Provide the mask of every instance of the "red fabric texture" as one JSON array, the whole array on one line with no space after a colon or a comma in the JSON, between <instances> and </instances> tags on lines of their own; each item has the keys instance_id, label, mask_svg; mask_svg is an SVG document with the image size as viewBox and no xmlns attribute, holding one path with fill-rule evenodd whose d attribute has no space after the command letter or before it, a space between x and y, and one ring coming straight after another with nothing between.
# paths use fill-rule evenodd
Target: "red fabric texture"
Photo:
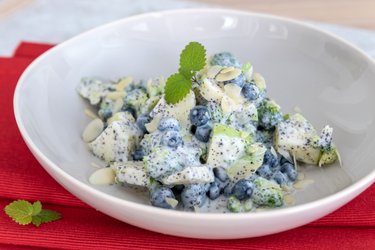
<instances>
[{"instance_id":1,"label":"red fabric texture","mask_svg":"<svg viewBox=\"0 0 375 250\"><path fill-rule=\"evenodd\" d=\"M351 202L328 216L302 227L277 234L263 237L234 240L203 240L182 238L164 235L138 228L116 220L93 209L69 193L48 175L32 155L25 144L17 128L13 113L13 94L18 79L25 68L39 55L52 46L44 44L22 43L15 52L14 57L10 58L0 58L0 198L0 208L2 209L14 199L25 199L31 201L40 200L46 208L52 209L62 213L63 219L52 223L44 224L37 228L31 225L25 226L16 225L1 209L0 214L0 249L36 249L47 248L86 249L193 249L323 249L375 249L375 184Z\"/></svg>"}]
</instances>

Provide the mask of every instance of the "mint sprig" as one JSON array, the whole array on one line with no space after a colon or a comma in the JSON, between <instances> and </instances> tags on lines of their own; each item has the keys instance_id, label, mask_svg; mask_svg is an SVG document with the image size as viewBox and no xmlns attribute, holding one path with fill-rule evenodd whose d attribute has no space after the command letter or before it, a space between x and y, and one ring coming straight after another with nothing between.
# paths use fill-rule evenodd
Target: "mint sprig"
<instances>
[{"instance_id":1,"label":"mint sprig","mask_svg":"<svg viewBox=\"0 0 375 250\"><path fill-rule=\"evenodd\" d=\"M180 55L180 64L179 68L178 73L173 74L168 78L166 82L164 94L165 94L165 99L168 104L175 104L182 100L190 91L192 88L192 82L191 78L193 77L195 73L204 68L206 61L206 50L203 45L197 42L190 42L183 50Z\"/></svg>"},{"instance_id":2,"label":"mint sprig","mask_svg":"<svg viewBox=\"0 0 375 250\"><path fill-rule=\"evenodd\" d=\"M59 219L62 217L60 213L50 210L42 209L42 205L40 201L37 201L32 204L30 202L23 200L17 200L7 205L4 209L5 212L12 220L21 225L27 225L31 223L37 227L38 227L43 223L51 222Z\"/></svg>"}]
</instances>

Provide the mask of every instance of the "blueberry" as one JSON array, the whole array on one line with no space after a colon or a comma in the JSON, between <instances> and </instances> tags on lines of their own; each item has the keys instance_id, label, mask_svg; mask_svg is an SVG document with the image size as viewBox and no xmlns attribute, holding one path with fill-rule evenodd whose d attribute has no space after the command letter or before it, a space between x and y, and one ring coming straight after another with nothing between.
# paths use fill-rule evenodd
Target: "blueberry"
<instances>
[{"instance_id":1,"label":"blueberry","mask_svg":"<svg viewBox=\"0 0 375 250\"><path fill-rule=\"evenodd\" d=\"M230 182L224 187L223 192L223 194L228 197L228 196L232 195L233 191L233 188L235 184L234 182Z\"/></svg>"},{"instance_id":2,"label":"blueberry","mask_svg":"<svg viewBox=\"0 0 375 250\"><path fill-rule=\"evenodd\" d=\"M211 184L210 186L210 183L206 183L202 185L204 185L205 192L208 192L210 188Z\"/></svg>"},{"instance_id":3,"label":"blueberry","mask_svg":"<svg viewBox=\"0 0 375 250\"><path fill-rule=\"evenodd\" d=\"M264 154L263 162L264 164L268 164L272 162L274 157L274 156L270 150L266 150Z\"/></svg>"},{"instance_id":4,"label":"blueberry","mask_svg":"<svg viewBox=\"0 0 375 250\"><path fill-rule=\"evenodd\" d=\"M168 147L176 149L178 146L182 145L183 141L181 136L179 132L172 130L168 130L170 131L166 131L161 140L161 144Z\"/></svg>"},{"instance_id":5,"label":"blueberry","mask_svg":"<svg viewBox=\"0 0 375 250\"><path fill-rule=\"evenodd\" d=\"M290 163L289 160L288 161L285 157L281 156L280 163L280 165L283 165L285 163Z\"/></svg>"},{"instance_id":6,"label":"blueberry","mask_svg":"<svg viewBox=\"0 0 375 250\"><path fill-rule=\"evenodd\" d=\"M294 181L296 180L298 174L293 164L292 164L288 162L287 162L283 164L280 169L281 172L288 176L289 180Z\"/></svg>"},{"instance_id":7,"label":"blueberry","mask_svg":"<svg viewBox=\"0 0 375 250\"><path fill-rule=\"evenodd\" d=\"M241 66L240 62L230 53L228 52L221 52L223 53L218 53L213 56L210 63L212 64L210 65L218 65L226 67L233 67L240 68Z\"/></svg>"},{"instance_id":8,"label":"blueberry","mask_svg":"<svg viewBox=\"0 0 375 250\"><path fill-rule=\"evenodd\" d=\"M218 182L212 182L208 191L207 194L209 198L209 199L213 200L217 199L220 195L221 190Z\"/></svg>"},{"instance_id":9,"label":"blueberry","mask_svg":"<svg viewBox=\"0 0 375 250\"><path fill-rule=\"evenodd\" d=\"M132 154L133 160L136 161L142 161L144 156L144 152L142 148L138 148L140 149L136 149Z\"/></svg>"},{"instance_id":10,"label":"blueberry","mask_svg":"<svg viewBox=\"0 0 375 250\"><path fill-rule=\"evenodd\" d=\"M262 166L257 169L256 174L266 179L270 179L273 174L272 170L271 169L270 165L266 164L263 164Z\"/></svg>"},{"instance_id":11,"label":"blueberry","mask_svg":"<svg viewBox=\"0 0 375 250\"><path fill-rule=\"evenodd\" d=\"M180 130L180 126L178 121L176 119L172 118L163 118L160 122L158 126L158 130L161 131L171 130L178 131Z\"/></svg>"},{"instance_id":12,"label":"blueberry","mask_svg":"<svg viewBox=\"0 0 375 250\"><path fill-rule=\"evenodd\" d=\"M242 206L241 201L234 196L230 196L228 199L227 203L227 207L229 211L234 213L238 213L242 211Z\"/></svg>"},{"instance_id":13,"label":"blueberry","mask_svg":"<svg viewBox=\"0 0 375 250\"><path fill-rule=\"evenodd\" d=\"M278 183L280 185L284 185L288 183L288 181L289 181L287 176L279 171L278 172L277 171L273 177L274 181Z\"/></svg>"},{"instance_id":14,"label":"blueberry","mask_svg":"<svg viewBox=\"0 0 375 250\"><path fill-rule=\"evenodd\" d=\"M198 127L206 124L210 119L210 114L207 108L207 107L200 105L196 106L190 111L190 120L193 125Z\"/></svg>"},{"instance_id":15,"label":"blueberry","mask_svg":"<svg viewBox=\"0 0 375 250\"><path fill-rule=\"evenodd\" d=\"M224 190L224 189L228 184L230 182L229 177L226 181L222 181L216 177L215 178L215 182L217 182L221 191ZM233 184L234 186L234 183Z\"/></svg>"},{"instance_id":16,"label":"blueberry","mask_svg":"<svg viewBox=\"0 0 375 250\"><path fill-rule=\"evenodd\" d=\"M181 194L181 199L183 203L186 208L191 208L196 207L194 206L200 207L204 204L207 198L205 185L199 184L193 184L185 186L185 187Z\"/></svg>"},{"instance_id":17,"label":"blueberry","mask_svg":"<svg viewBox=\"0 0 375 250\"><path fill-rule=\"evenodd\" d=\"M229 178L225 181L220 180L219 178L215 177L214 183L213 181L209 186L209 189L207 190L207 194L210 199L213 200L219 197L222 192L226 186L227 186L229 182ZM231 194L228 194L228 195L229 196ZM230 193L232 192L228 192Z\"/></svg>"},{"instance_id":18,"label":"blueberry","mask_svg":"<svg viewBox=\"0 0 375 250\"><path fill-rule=\"evenodd\" d=\"M242 89L241 92L244 97L248 100L252 101L256 100L259 96L259 90L255 85L251 84L245 84Z\"/></svg>"},{"instance_id":19,"label":"blueberry","mask_svg":"<svg viewBox=\"0 0 375 250\"><path fill-rule=\"evenodd\" d=\"M254 184L248 180L242 179L235 184L233 188L233 192L234 196L240 200L247 199L245 198L250 198L253 192L254 186Z\"/></svg>"},{"instance_id":20,"label":"blueberry","mask_svg":"<svg viewBox=\"0 0 375 250\"><path fill-rule=\"evenodd\" d=\"M157 207L170 209L171 208L172 208L170 204L167 203L166 198L170 198L175 199L175 197L171 189L166 187L158 187L151 191L150 196L150 200L152 205Z\"/></svg>"},{"instance_id":21,"label":"blueberry","mask_svg":"<svg viewBox=\"0 0 375 250\"><path fill-rule=\"evenodd\" d=\"M258 107L258 117L259 127L267 130L271 130L280 123L283 119L283 115L278 106L270 100L266 98Z\"/></svg>"},{"instance_id":22,"label":"blueberry","mask_svg":"<svg viewBox=\"0 0 375 250\"><path fill-rule=\"evenodd\" d=\"M149 115L145 114L142 114L137 118L136 123L141 130L145 133L147 132L147 130L145 126L145 124L149 123L151 121L151 117Z\"/></svg>"},{"instance_id":23,"label":"blueberry","mask_svg":"<svg viewBox=\"0 0 375 250\"><path fill-rule=\"evenodd\" d=\"M279 162L277 157L270 151L272 150L267 150L264 155L263 164L267 164L268 165L272 168L273 168L277 167Z\"/></svg>"},{"instance_id":24,"label":"blueberry","mask_svg":"<svg viewBox=\"0 0 375 250\"><path fill-rule=\"evenodd\" d=\"M212 129L211 125L207 123L208 124L202 125L204 126L197 127L195 134L195 137L200 141L204 142L208 142Z\"/></svg>"},{"instance_id":25,"label":"blueberry","mask_svg":"<svg viewBox=\"0 0 375 250\"><path fill-rule=\"evenodd\" d=\"M222 82L226 85L227 84L233 84L238 86L242 88L243 87L244 87L246 80L244 75L242 74L239 75L239 76L231 80L226 81Z\"/></svg>"},{"instance_id":26,"label":"blueberry","mask_svg":"<svg viewBox=\"0 0 375 250\"><path fill-rule=\"evenodd\" d=\"M213 169L213 172L216 178L217 178L221 181L224 182L229 179L228 178L228 177L227 173L225 169L221 167L217 167Z\"/></svg>"}]
</instances>

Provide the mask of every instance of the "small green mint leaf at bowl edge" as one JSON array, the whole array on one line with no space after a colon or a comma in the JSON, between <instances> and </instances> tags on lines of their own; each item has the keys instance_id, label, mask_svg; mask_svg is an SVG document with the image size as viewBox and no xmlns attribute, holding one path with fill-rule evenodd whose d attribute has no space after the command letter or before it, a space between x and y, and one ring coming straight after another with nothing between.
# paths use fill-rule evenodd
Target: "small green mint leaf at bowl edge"
<instances>
[{"instance_id":1,"label":"small green mint leaf at bowl edge","mask_svg":"<svg viewBox=\"0 0 375 250\"><path fill-rule=\"evenodd\" d=\"M31 223L32 221L33 210L33 206L30 202L23 200L18 200L11 203L4 208L5 213L17 223L21 225L26 225Z\"/></svg>"},{"instance_id":2,"label":"small green mint leaf at bowl edge","mask_svg":"<svg viewBox=\"0 0 375 250\"><path fill-rule=\"evenodd\" d=\"M192 83L190 79L188 79L183 75L179 73L175 73L168 78L166 82L165 89L165 94L164 98L168 104L175 104L182 100L190 91L192 87Z\"/></svg>"},{"instance_id":3,"label":"small green mint leaf at bowl edge","mask_svg":"<svg viewBox=\"0 0 375 250\"><path fill-rule=\"evenodd\" d=\"M188 80L192 77L194 73L204 68L204 67L206 63L206 51L205 47L201 44L197 42L190 42L183 50L180 55L180 64L179 73L183 74Z\"/></svg>"},{"instance_id":4,"label":"small green mint leaf at bowl edge","mask_svg":"<svg viewBox=\"0 0 375 250\"><path fill-rule=\"evenodd\" d=\"M42 205L40 201L35 201L37 202L34 202L32 206L33 206L33 211L32 215L34 216L40 213L42 209Z\"/></svg>"},{"instance_id":5,"label":"small green mint leaf at bowl edge","mask_svg":"<svg viewBox=\"0 0 375 250\"><path fill-rule=\"evenodd\" d=\"M42 209L38 216L39 217L41 218L42 223L45 223L55 221L61 219L62 217L60 213L50 210L46 209Z\"/></svg>"}]
</instances>

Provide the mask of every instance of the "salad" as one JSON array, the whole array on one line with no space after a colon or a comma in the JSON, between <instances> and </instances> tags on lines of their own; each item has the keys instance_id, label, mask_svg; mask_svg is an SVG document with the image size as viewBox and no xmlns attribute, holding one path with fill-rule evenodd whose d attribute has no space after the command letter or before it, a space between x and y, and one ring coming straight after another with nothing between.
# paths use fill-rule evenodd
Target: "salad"
<instances>
[{"instance_id":1,"label":"salad","mask_svg":"<svg viewBox=\"0 0 375 250\"><path fill-rule=\"evenodd\" d=\"M284 206L284 197L293 191L293 184L297 181L300 170L296 162L321 166L335 162L339 157L338 151L332 140L333 129L327 124L319 134L301 114L283 114L279 105L267 95L265 79L254 71L254 67L249 63L242 64L235 56L228 52L216 53L206 59L206 49L198 42L190 42L181 53L178 73L172 75L166 80L162 77L151 79L147 81L137 81L130 77L125 77L116 81L102 80L94 78L83 78L76 90L98 111L94 118L85 128L82 137L94 155L106 162L107 167L98 170L89 178L92 184L120 184L126 188L141 187L148 193L151 205L162 208L202 211L214 207L225 212L249 212L262 207L274 208Z\"/></svg>"}]
</instances>

